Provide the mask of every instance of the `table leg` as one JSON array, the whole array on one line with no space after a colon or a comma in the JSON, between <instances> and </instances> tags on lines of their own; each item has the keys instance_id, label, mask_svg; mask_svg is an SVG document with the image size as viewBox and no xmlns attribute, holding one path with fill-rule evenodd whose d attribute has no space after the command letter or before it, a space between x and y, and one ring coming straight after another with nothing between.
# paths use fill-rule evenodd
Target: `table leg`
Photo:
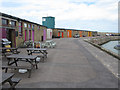
<instances>
[{"instance_id":1,"label":"table leg","mask_svg":"<svg viewBox=\"0 0 120 90\"><path fill-rule=\"evenodd\" d=\"M8 81L12 89L16 89L15 88L11 79L8 80L10 81Z\"/></svg>"},{"instance_id":2,"label":"table leg","mask_svg":"<svg viewBox=\"0 0 120 90\"><path fill-rule=\"evenodd\" d=\"M16 66L18 66L17 64L18 58L17 61L14 57L14 61L10 63L10 58L8 58L8 65L11 65L15 63Z\"/></svg>"},{"instance_id":3,"label":"table leg","mask_svg":"<svg viewBox=\"0 0 120 90\"><path fill-rule=\"evenodd\" d=\"M31 50L27 50L28 54L28 55L32 55L32 51Z\"/></svg>"},{"instance_id":4,"label":"table leg","mask_svg":"<svg viewBox=\"0 0 120 90\"><path fill-rule=\"evenodd\" d=\"M11 79L8 81L10 85L11 87L13 84L11 80Z\"/></svg>"},{"instance_id":5,"label":"table leg","mask_svg":"<svg viewBox=\"0 0 120 90\"><path fill-rule=\"evenodd\" d=\"M29 74L28 78L32 77L31 76L31 70L28 70Z\"/></svg>"},{"instance_id":6,"label":"table leg","mask_svg":"<svg viewBox=\"0 0 120 90\"><path fill-rule=\"evenodd\" d=\"M15 65L18 66L17 63L18 60L17 60L14 58Z\"/></svg>"},{"instance_id":7,"label":"table leg","mask_svg":"<svg viewBox=\"0 0 120 90\"><path fill-rule=\"evenodd\" d=\"M8 69L9 68L5 68L5 73L7 73Z\"/></svg>"},{"instance_id":8,"label":"table leg","mask_svg":"<svg viewBox=\"0 0 120 90\"><path fill-rule=\"evenodd\" d=\"M47 51L44 51L45 55L46 53L46 59L47 57Z\"/></svg>"},{"instance_id":9,"label":"table leg","mask_svg":"<svg viewBox=\"0 0 120 90\"><path fill-rule=\"evenodd\" d=\"M29 56L29 50L27 50L28 54Z\"/></svg>"},{"instance_id":10,"label":"table leg","mask_svg":"<svg viewBox=\"0 0 120 90\"><path fill-rule=\"evenodd\" d=\"M35 61L36 69L38 69L36 58L35 57Z\"/></svg>"},{"instance_id":11,"label":"table leg","mask_svg":"<svg viewBox=\"0 0 120 90\"><path fill-rule=\"evenodd\" d=\"M38 69L37 62L35 58L35 64L33 64L33 60L29 59L31 60L26 59L26 62L29 62L31 64L31 68L33 68L35 65L37 70Z\"/></svg>"},{"instance_id":12,"label":"table leg","mask_svg":"<svg viewBox=\"0 0 120 90\"><path fill-rule=\"evenodd\" d=\"M8 65L10 65L10 58L8 58Z\"/></svg>"},{"instance_id":13,"label":"table leg","mask_svg":"<svg viewBox=\"0 0 120 90\"><path fill-rule=\"evenodd\" d=\"M2 50L3 56L4 56L6 57L6 53L5 55L6 51L5 49Z\"/></svg>"},{"instance_id":14,"label":"table leg","mask_svg":"<svg viewBox=\"0 0 120 90\"><path fill-rule=\"evenodd\" d=\"M45 56L47 59L47 54L45 52Z\"/></svg>"}]
</instances>

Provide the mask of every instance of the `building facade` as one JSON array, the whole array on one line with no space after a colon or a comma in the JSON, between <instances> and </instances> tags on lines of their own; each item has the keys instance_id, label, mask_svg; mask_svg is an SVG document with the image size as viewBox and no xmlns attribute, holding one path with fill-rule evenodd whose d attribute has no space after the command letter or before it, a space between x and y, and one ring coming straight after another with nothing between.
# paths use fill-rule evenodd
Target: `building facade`
<instances>
[{"instance_id":1,"label":"building facade","mask_svg":"<svg viewBox=\"0 0 120 90\"><path fill-rule=\"evenodd\" d=\"M55 28L51 30L53 30L53 36L55 37L68 38L72 38L77 34L79 34L80 37L88 37L97 36L97 32L95 31L88 31L82 30L68 29L59 28Z\"/></svg>"},{"instance_id":2,"label":"building facade","mask_svg":"<svg viewBox=\"0 0 120 90\"><path fill-rule=\"evenodd\" d=\"M33 41L46 41L47 37L47 27L44 26L33 22L16 17L9 15L1 13L0 16L1 14L0 19L1 23L0 26L0 32L2 33L2 37L0 38L7 38L8 40L12 42L11 45L13 47L18 47L26 41L32 40Z\"/></svg>"}]
</instances>

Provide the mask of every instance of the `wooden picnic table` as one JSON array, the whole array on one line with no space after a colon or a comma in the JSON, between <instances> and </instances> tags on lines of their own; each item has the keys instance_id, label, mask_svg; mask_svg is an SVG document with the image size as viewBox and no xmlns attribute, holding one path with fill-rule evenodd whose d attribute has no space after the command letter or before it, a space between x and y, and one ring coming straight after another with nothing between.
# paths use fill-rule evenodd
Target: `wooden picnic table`
<instances>
[{"instance_id":1,"label":"wooden picnic table","mask_svg":"<svg viewBox=\"0 0 120 90\"><path fill-rule=\"evenodd\" d=\"M12 73L4 73L3 71L2 75L2 79L1 84L3 85L8 82L9 82L10 86L10 88L15 88L15 87L19 82L21 79L17 78L13 78L13 76L16 74Z\"/></svg>"},{"instance_id":2,"label":"wooden picnic table","mask_svg":"<svg viewBox=\"0 0 120 90\"><path fill-rule=\"evenodd\" d=\"M2 73L2 84L6 84L4 83L9 82L10 84L11 85L12 85L12 81L11 80L14 75L14 73Z\"/></svg>"},{"instance_id":3,"label":"wooden picnic table","mask_svg":"<svg viewBox=\"0 0 120 90\"><path fill-rule=\"evenodd\" d=\"M20 53L18 50L18 48L9 48L4 47L0 48L0 50L2 50L3 55L6 56L5 54L9 51L6 50L10 50L10 52L14 53L12 54L16 54Z\"/></svg>"},{"instance_id":4,"label":"wooden picnic table","mask_svg":"<svg viewBox=\"0 0 120 90\"><path fill-rule=\"evenodd\" d=\"M27 48L27 51L29 55L30 55L36 51L38 51L43 54L49 54L47 52L47 48Z\"/></svg>"},{"instance_id":5,"label":"wooden picnic table","mask_svg":"<svg viewBox=\"0 0 120 90\"><path fill-rule=\"evenodd\" d=\"M42 53L47 59L47 53L48 55L47 48L27 48L28 55L32 55L32 53Z\"/></svg>"},{"instance_id":6,"label":"wooden picnic table","mask_svg":"<svg viewBox=\"0 0 120 90\"><path fill-rule=\"evenodd\" d=\"M23 54L12 54L14 55L7 56L8 62L9 67L10 65L14 64L17 66L15 67L14 68L20 67L18 66L17 62L20 61L29 62L31 66L28 68L25 66L26 67L22 66L24 67L21 66L20 68L24 69L23 68L30 70L29 71L29 76L28 77L32 76L31 75L31 71L35 65L37 70L38 69L38 65L37 67L38 62L36 61L37 55L29 55L25 54L27 55ZM12 67L13 68L12 66L7 68L11 68ZM31 69L29 69L29 68L30 68Z\"/></svg>"}]
</instances>

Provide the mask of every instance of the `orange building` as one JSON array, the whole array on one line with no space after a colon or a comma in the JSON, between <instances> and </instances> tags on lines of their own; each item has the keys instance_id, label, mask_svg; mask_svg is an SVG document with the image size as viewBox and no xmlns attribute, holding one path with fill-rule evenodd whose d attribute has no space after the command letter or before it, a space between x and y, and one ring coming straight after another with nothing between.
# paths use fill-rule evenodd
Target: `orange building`
<instances>
[{"instance_id":1,"label":"orange building","mask_svg":"<svg viewBox=\"0 0 120 90\"><path fill-rule=\"evenodd\" d=\"M82 31L79 31L79 34L81 38L82 36Z\"/></svg>"},{"instance_id":2,"label":"orange building","mask_svg":"<svg viewBox=\"0 0 120 90\"><path fill-rule=\"evenodd\" d=\"M67 37L70 38L72 37L72 30L67 30Z\"/></svg>"}]
</instances>

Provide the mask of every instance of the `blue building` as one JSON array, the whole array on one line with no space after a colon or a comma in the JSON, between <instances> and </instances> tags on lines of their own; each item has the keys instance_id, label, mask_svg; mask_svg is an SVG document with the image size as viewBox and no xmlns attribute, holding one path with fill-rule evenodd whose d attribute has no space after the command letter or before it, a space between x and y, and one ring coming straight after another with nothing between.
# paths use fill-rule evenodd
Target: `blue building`
<instances>
[{"instance_id":1,"label":"blue building","mask_svg":"<svg viewBox=\"0 0 120 90\"><path fill-rule=\"evenodd\" d=\"M55 28L55 17L47 16L49 17L42 17L42 25L43 25L49 28Z\"/></svg>"}]
</instances>

